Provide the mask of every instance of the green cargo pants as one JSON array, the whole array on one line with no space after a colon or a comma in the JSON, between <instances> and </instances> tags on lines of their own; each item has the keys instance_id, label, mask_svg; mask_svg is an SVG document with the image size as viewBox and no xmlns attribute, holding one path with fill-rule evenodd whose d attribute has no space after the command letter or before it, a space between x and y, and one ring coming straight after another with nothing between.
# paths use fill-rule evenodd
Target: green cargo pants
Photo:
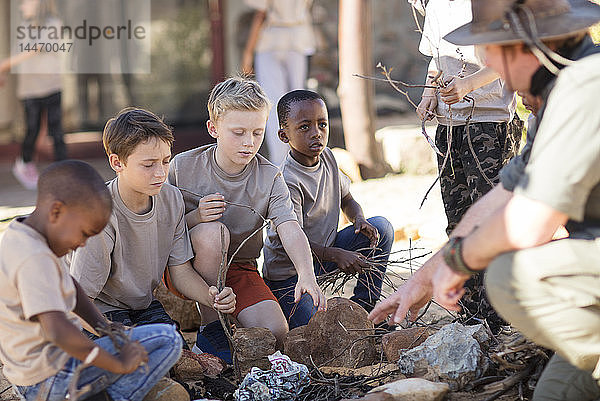
<instances>
[{"instance_id":1,"label":"green cargo pants","mask_svg":"<svg viewBox=\"0 0 600 401\"><path fill-rule=\"evenodd\" d=\"M488 267L485 284L491 304L502 317L536 343L556 351L559 356L553 358L545 370L534 393L534 400L594 400L600 398L600 362L600 239L593 240L563 239L536 247L500 255Z\"/></svg>"}]
</instances>

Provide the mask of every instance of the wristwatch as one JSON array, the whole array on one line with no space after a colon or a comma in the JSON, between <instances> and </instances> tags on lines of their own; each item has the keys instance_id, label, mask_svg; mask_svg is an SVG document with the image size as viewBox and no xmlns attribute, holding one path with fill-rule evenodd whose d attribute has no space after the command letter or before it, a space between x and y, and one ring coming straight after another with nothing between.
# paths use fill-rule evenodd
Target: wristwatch
<instances>
[{"instance_id":1,"label":"wristwatch","mask_svg":"<svg viewBox=\"0 0 600 401\"><path fill-rule=\"evenodd\" d=\"M449 239L448 243L443 247L442 251L443 257L446 263L454 272L471 276L480 272L472 269L464 262L462 255L462 244L464 237L455 236Z\"/></svg>"}]
</instances>

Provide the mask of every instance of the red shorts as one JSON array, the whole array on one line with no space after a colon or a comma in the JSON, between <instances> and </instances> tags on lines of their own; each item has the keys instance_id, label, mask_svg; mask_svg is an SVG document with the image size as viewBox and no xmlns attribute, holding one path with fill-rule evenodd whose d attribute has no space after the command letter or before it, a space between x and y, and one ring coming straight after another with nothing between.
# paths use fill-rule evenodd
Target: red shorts
<instances>
[{"instance_id":1,"label":"red shorts","mask_svg":"<svg viewBox=\"0 0 600 401\"><path fill-rule=\"evenodd\" d=\"M277 300L258 272L256 263L248 262L244 263L232 263L227 273L226 280L226 286L231 287L236 296L236 308L232 315L237 318L237 315L245 308L266 300L271 300L277 303Z\"/></svg>"},{"instance_id":2,"label":"red shorts","mask_svg":"<svg viewBox=\"0 0 600 401\"><path fill-rule=\"evenodd\" d=\"M245 263L232 263L227 273L225 286L231 287L236 296L236 308L232 315L237 318L237 315L244 309L265 300L272 300L277 303L277 300L258 272L256 263L247 262ZM171 280L168 267L163 274L163 281L168 290L175 295L183 299L188 299L176 289Z\"/></svg>"}]
</instances>

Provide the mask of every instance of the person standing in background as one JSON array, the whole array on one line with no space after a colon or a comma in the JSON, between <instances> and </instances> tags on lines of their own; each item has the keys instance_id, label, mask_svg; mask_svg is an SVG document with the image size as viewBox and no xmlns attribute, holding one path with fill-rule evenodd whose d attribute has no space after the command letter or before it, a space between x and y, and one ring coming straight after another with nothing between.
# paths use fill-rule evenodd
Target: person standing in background
<instances>
[{"instance_id":1,"label":"person standing in background","mask_svg":"<svg viewBox=\"0 0 600 401\"><path fill-rule=\"evenodd\" d=\"M252 72L253 60L257 80L266 93L271 102L275 105L283 94L296 89L305 89L308 67L308 56L315 52L315 41L310 12L313 0L245 0L246 4L256 10L254 16L242 58L242 71L247 74ZM279 140L277 132L279 127L276 110L272 108L268 118L265 138L268 151L268 158L273 164L280 166L289 150L289 146Z\"/></svg>"},{"instance_id":2,"label":"person standing in background","mask_svg":"<svg viewBox=\"0 0 600 401\"><path fill-rule=\"evenodd\" d=\"M61 99L62 82L59 52L33 51L21 52L3 61L0 65L0 76L6 75L12 68L17 68L17 96L22 102L25 114L26 132L22 145L21 157L17 158L13 167L13 173L19 182L27 189L35 189L37 185L38 172L33 159L35 145L40 129L43 117L46 117L48 134L53 138L55 162L68 158L63 136ZM57 16L54 0L21 0L20 9L24 23L42 28L55 27L59 28L61 23ZM40 42L51 42L50 37L39 38ZM42 29L42 35L49 31ZM4 80L0 78L0 87Z\"/></svg>"}]
</instances>

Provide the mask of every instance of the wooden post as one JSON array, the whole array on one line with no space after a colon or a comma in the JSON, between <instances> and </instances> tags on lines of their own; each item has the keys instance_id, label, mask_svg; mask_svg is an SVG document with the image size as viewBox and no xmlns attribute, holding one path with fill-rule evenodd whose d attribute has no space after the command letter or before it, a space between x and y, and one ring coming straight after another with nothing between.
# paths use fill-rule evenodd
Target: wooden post
<instances>
[{"instance_id":1,"label":"wooden post","mask_svg":"<svg viewBox=\"0 0 600 401\"><path fill-rule=\"evenodd\" d=\"M223 80L225 76L225 55L224 42L223 19L223 0L209 0L209 15L211 27L211 48L213 53L211 73L213 85Z\"/></svg>"},{"instance_id":2,"label":"wooden post","mask_svg":"<svg viewBox=\"0 0 600 401\"><path fill-rule=\"evenodd\" d=\"M371 54L372 38L371 4L369 0L339 0L339 31L338 35L339 61L339 85L338 90L346 148L352 154L360 169L362 178L372 178L381 177L391 170L384 160L382 146L375 140L374 119L374 87L371 81L353 76L355 74L372 75L372 58Z\"/></svg>"}]
</instances>

